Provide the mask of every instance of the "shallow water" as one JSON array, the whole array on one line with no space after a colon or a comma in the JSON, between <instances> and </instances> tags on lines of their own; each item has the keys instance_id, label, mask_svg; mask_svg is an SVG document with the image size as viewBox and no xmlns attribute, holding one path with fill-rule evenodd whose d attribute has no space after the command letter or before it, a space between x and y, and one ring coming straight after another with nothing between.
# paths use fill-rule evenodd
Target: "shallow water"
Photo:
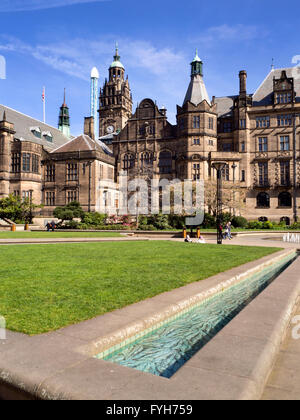
<instances>
[{"instance_id":1,"label":"shallow water","mask_svg":"<svg viewBox=\"0 0 300 420\"><path fill-rule=\"evenodd\" d=\"M289 258L271 266L231 287L192 307L189 311L166 323L161 327L125 346L119 350L106 356L104 360L167 378L171 377L197 352L204 346L256 297L272 283L296 258ZM103 358L99 354L96 358Z\"/></svg>"}]
</instances>

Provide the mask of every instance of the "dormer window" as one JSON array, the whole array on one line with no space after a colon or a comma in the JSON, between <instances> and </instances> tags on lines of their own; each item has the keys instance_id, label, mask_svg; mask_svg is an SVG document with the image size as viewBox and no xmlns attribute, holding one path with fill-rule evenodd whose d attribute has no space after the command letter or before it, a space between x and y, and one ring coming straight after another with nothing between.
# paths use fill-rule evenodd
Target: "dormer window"
<instances>
[{"instance_id":1,"label":"dormer window","mask_svg":"<svg viewBox=\"0 0 300 420\"><path fill-rule=\"evenodd\" d=\"M41 129L38 127L31 127L30 130L34 136L40 139L41 139Z\"/></svg>"},{"instance_id":2,"label":"dormer window","mask_svg":"<svg viewBox=\"0 0 300 420\"><path fill-rule=\"evenodd\" d=\"M52 132L43 132L42 134L45 139L46 141L47 139L47 141L52 143L53 141L53 137L51 133Z\"/></svg>"},{"instance_id":3,"label":"dormer window","mask_svg":"<svg viewBox=\"0 0 300 420\"><path fill-rule=\"evenodd\" d=\"M274 78L273 84L274 98L274 103L277 104L285 104L292 103L294 95L293 96L294 88L294 79L292 78L288 78L287 75L286 71L282 71L281 76L278 80Z\"/></svg>"},{"instance_id":4,"label":"dormer window","mask_svg":"<svg viewBox=\"0 0 300 420\"><path fill-rule=\"evenodd\" d=\"M280 104L284 104L291 103L292 99L292 97L291 93L279 93L281 94L277 94L277 103Z\"/></svg>"}]
</instances>

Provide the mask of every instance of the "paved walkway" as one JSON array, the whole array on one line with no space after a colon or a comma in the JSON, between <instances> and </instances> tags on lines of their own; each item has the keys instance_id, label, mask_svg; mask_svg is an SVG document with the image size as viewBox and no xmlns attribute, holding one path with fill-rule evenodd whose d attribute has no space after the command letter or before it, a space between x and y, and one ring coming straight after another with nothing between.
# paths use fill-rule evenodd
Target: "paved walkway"
<instances>
[{"instance_id":1,"label":"paved walkway","mask_svg":"<svg viewBox=\"0 0 300 420\"><path fill-rule=\"evenodd\" d=\"M271 374L262 399L265 400L300 400L300 339L296 340L293 336L293 329L295 329L296 325L290 324L285 341L282 345L280 352L273 370ZM300 316L300 300L293 317ZM298 333L299 335L299 328Z\"/></svg>"}]
</instances>

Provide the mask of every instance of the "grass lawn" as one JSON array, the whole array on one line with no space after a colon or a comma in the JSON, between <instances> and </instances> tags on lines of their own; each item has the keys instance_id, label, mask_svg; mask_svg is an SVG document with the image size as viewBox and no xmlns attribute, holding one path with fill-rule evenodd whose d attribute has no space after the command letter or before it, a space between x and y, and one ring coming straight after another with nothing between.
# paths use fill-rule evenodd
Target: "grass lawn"
<instances>
[{"instance_id":1,"label":"grass lawn","mask_svg":"<svg viewBox=\"0 0 300 420\"><path fill-rule=\"evenodd\" d=\"M32 335L55 330L67 325L83 321L159 294L211 276L277 251L280 248L226 246L189 244L165 241L117 243L97 243L46 245L2 246L0 256L0 314L6 318L8 329Z\"/></svg>"},{"instance_id":2,"label":"grass lawn","mask_svg":"<svg viewBox=\"0 0 300 420\"><path fill-rule=\"evenodd\" d=\"M120 233L114 232L86 232L82 231L76 232L46 232L48 231L42 232L27 232L0 232L0 239L16 239L39 238L37 239L46 238L85 238L96 237L94 238L103 237L121 237Z\"/></svg>"}]
</instances>

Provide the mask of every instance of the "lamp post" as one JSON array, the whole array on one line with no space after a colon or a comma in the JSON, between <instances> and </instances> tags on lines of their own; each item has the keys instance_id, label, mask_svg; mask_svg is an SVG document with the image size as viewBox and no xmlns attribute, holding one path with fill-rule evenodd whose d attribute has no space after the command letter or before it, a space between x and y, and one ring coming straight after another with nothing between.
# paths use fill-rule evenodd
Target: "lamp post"
<instances>
[{"instance_id":1,"label":"lamp post","mask_svg":"<svg viewBox=\"0 0 300 420\"><path fill-rule=\"evenodd\" d=\"M32 210L33 200L33 192L35 191L31 190L29 191L30 195L30 203L29 218L29 224L32 224L33 218Z\"/></svg>"},{"instance_id":2,"label":"lamp post","mask_svg":"<svg viewBox=\"0 0 300 420\"><path fill-rule=\"evenodd\" d=\"M296 118L300 115L296 114L293 114L293 210L294 222L297 223L298 219L297 198L297 133Z\"/></svg>"},{"instance_id":3,"label":"lamp post","mask_svg":"<svg viewBox=\"0 0 300 420\"><path fill-rule=\"evenodd\" d=\"M86 164L86 165L89 169L89 180L88 197L88 211L90 214L91 210L91 175L92 163L93 163L92 161L88 161Z\"/></svg>"},{"instance_id":4,"label":"lamp post","mask_svg":"<svg viewBox=\"0 0 300 420\"><path fill-rule=\"evenodd\" d=\"M235 162L234 162L232 166L233 172L233 184L235 184L235 172L237 168L237 166ZM235 202L235 192L233 188L233 205L234 216L236 215ZM232 187L234 188L235 186Z\"/></svg>"},{"instance_id":5,"label":"lamp post","mask_svg":"<svg viewBox=\"0 0 300 420\"><path fill-rule=\"evenodd\" d=\"M213 162L212 166L217 172L217 242L220 246L221 245L223 241L223 234L221 226L222 224L223 219L222 214L223 209L222 196L222 172L226 165L226 163L224 162Z\"/></svg>"}]
</instances>

